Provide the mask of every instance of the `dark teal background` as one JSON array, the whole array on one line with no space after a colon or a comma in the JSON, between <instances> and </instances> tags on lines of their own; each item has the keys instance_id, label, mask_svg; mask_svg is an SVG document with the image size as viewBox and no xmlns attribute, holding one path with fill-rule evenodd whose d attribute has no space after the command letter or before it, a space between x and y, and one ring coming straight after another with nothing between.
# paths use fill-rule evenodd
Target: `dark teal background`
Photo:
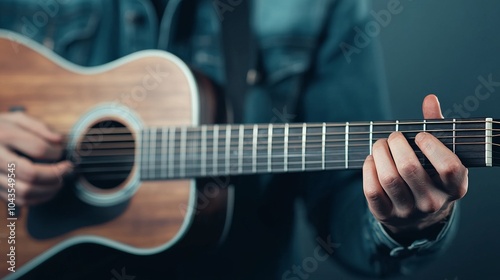
<instances>
[{"instance_id":1,"label":"dark teal background","mask_svg":"<svg viewBox=\"0 0 500 280\"><path fill-rule=\"evenodd\" d=\"M500 118L500 86L486 99L473 104L475 89L480 83L477 78L481 76L486 78L491 74L494 81L500 82L500 1L490 0L475 1L469 0L401 0L402 12L393 16L388 25L382 28L379 36L382 46L394 118L401 119L410 119L421 118L421 101L427 93L436 93L440 99L443 110L453 110L454 106L469 101L468 111L464 109L472 117L487 117ZM500 279L500 172L500 167L470 170L468 193L461 203L461 218L459 232L452 245L439 260L417 271L410 276L396 279L439 279L443 280L486 279ZM310 274L309 279L370 279L353 276L340 269L332 262L324 262L319 264L318 270ZM307 230L302 218L297 230L296 241L302 257L312 256L315 246L313 233ZM387 8L388 0L376 0L372 10L376 12Z\"/></svg>"}]
</instances>

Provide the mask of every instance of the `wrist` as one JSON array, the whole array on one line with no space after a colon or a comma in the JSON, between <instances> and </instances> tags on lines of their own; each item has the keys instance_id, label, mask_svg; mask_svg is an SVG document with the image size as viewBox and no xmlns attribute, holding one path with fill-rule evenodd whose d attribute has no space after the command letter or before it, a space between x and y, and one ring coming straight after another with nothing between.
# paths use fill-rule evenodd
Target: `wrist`
<instances>
[{"instance_id":1,"label":"wrist","mask_svg":"<svg viewBox=\"0 0 500 280\"><path fill-rule=\"evenodd\" d=\"M426 218L410 226L400 227L382 224L386 231L394 240L403 245L410 245L413 241L423 239L431 240L435 240L443 229L446 224L449 220L451 215L453 212L454 203L450 203L450 204L437 213Z\"/></svg>"}]
</instances>

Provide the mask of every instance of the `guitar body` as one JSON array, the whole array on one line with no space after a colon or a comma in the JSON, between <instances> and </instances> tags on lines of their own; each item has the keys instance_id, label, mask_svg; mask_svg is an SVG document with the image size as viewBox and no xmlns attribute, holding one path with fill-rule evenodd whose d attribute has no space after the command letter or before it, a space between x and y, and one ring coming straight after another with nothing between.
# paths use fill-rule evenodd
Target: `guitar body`
<instances>
[{"instance_id":1,"label":"guitar body","mask_svg":"<svg viewBox=\"0 0 500 280\"><path fill-rule=\"evenodd\" d=\"M52 279L54 260L59 259L57 271L65 269L70 276L75 263L82 262L87 271L97 268L106 260L106 254L125 256L134 260L123 262L121 256L112 269L129 268L137 262L141 270L151 270L150 260L158 256L163 263L154 267L173 266L203 249L208 249L221 242L228 231L231 219L234 195L227 176L232 175L354 169L359 169L377 139L387 138L392 131L400 131L410 140L422 131L432 133L460 158L466 167L485 167L498 166L500 153L499 122L491 118L437 120L328 123L217 125L224 120L224 107L208 80L194 75L176 56L160 51L143 51L99 67L85 68L69 63L32 41L10 32L0 30L0 112L21 110L65 136L66 158L76 165L75 172L63 180L65 185L55 198L44 204L33 207L15 207L15 201L0 202L0 241L0 277L34 279ZM24 166L9 167L8 163L0 168L12 174L23 171ZM415 146L414 151L424 167L431 166L425 156ZM69 257L72 262L66 269L62 264ZM11 180L9 188L17 188Z\"/></svg>"},{"instance_id":2,"label":"guitar body","mask_svg":"<svg viewBox=\"0 0 500 280\"><path fill-rule=\"evenodd\" d=\"M209 245L218 242L228 225L227 215L229 188L222 186L209 198L203 196L203 208L199 203L207 183L194 180L140 181L137 163L141 158L137 147L142 127L193 126L214 121L217 101L206 80L197 81L189 70L179 59L168 53L159 51L148 51L140 52L103 66L90 68L80 67L67 62L38 45L13 33L1 31L0 36L0 113L18 109L45 123L54 130L67 136L67 157L76 162L86 153L93 151L115 152L112 147L106 148L106 142L111 135L95 133L111 126L125 133L134 152L127 157L133 161L118 181L96 181L84 174L78 174L66 179L66 186L54 200L39 206L28 208L16 207L17 220L8 220L15 222L15 273L9 273L6 252L11 251L8 242L9 233L4 225L0 237L0 276L18 277L61 251L82 243L91 243L113 248L136 255L147 255L167 251L173 247L188 248L186 244ZM0 221L8 222L7 203L1 202ZM110 162L100 166L114 174L111 168L119 164ZM196 236L190 232L194 228L204 236ZM199 90L200 84L205 90Z\"/></svg>"}]
</instances>

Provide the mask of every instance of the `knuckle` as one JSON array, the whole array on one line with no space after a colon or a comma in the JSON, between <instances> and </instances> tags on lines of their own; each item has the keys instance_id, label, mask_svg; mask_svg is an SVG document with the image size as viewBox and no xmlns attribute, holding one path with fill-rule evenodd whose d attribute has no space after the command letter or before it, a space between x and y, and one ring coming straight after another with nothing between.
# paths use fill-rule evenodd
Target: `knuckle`
<instances>
[{"instance_id":1,"label":"knuckle","mask_svg":"<svg viewBox=\"0 0 500 280\"><path fill-rule=\"evenodd\" d=\"M21 197L16 197L16 206L22 207L27 206L25 199Z\"/></svg>"},{"instance_id":2,"label":"knuckle","mask_svg":"<svg viewBox=\"0 0 500 280\"><path fill-rule=\"evenodd\" d=\"M409 207L403 207L399 209L398 210L398 217L404 219L410 219L413 215L413 209Z\"/></svg>"},{"instance_id":3,"label":"knuckle","mask_svg":"<svg viewBox=\"0 0 500 280\"><path fill-rule=\"evenodd\" d=\"M393 221L394 217L390 215L386 214L377 213L373 213L373 210L372 212L373 215L380 223L385 224L391 224Z\"/></svg>"},{"instance_id":4,"label":"knuckle","mask_svg":"<svg viewBox=\"0 0 500 280\"><path fill-rule=\"evenodd\" d=\"M459 188L458 189L457 195L457 199L461 199L461 198L465 197L465 194L466 196L468 189L468 185L466 181L464 184L464 185Z\"/></svg>"},{"instance_id":5,"label":"knuckle","mask_svg":"<svg viewBox=\"0 0 500 280\"><path fill-rule=\"evenodd\" d=\"M18 183L16 187L16 202L18 202L18 200L25 201L29 198L31 191L33 186L30 184L22 183Z\"/></svg>"},{"instance_id":6,"label":"knuckle","mask_svg":"<svg viewBox=\"0 0 500 280\"><path fill-rule=\"evenodd\" d=\"M49 145L45 143L41 142L41 143L36 144L33 148L32 156L35 158L40 159L45 157L49 152Z\"/></svg>"},{"instance_id":7,"label":"knuckle","mask_svg":"<svg viewBox=\"0 0 500 280\"><path fill-rule=\"evenodd\" d=\"M433 153L435 148L432 141L431 134L427 133L419 133L420 138L418 142L418 145L422 151L426 151L428 153Z\"/></svg>"},{"instance_id":8,"label":"knuckle","mask_svg":"<svg viewBox=\"0 0 500 280\"><path fill-rule=\"evenodd\" d=\"M398 175L392 174L386 174L380 178L380 182L383 187L388 189L391 190L397 189L401 184L401 179Z\"/></svg>"},{"instance_id":9,"label":"knuckle","mask_svg":"<svg viewBox=\"0 0 500 280\"><path fill-rule=\"evenodd\" d=\"M33 164L31 163L27 163L29 164L26 164L20 175L21 177L22 175L23 181L24 181L30 184L33 184L37 179L37 174Z\"/></svg>"},{"instance_id":10,"label":"knuckle","mask_svg":"<svg viewBox=\"0 0 500 280\"><path fill-rule=\"evenodd\" d=\"M399 170L401 174L403 174L408 177L414 178L418 177L418 172L420 165L415 162L411 160L406 160L401 166Z\"/></svg>"},{"instance_id":11,"label":"knuckle","mask_svg":"<svg viewBox=\"0 0 500 280\"><path fill-rule=\"evenodd\" d=\"M449 193L449 200L452 201L453 201L461 199L466 195L468 190L468 186L466 182L465 183L455 189Z\"/></svg>"},{"instance_id":12,"label":"knuckle","mask_svg":"<svg viewBox=\"0 0 500 280\"><path fill-rule=\"evenodd\" d=\"M380 197L381 193L375 189L371 188L367 189L364 189L364 194L367 200L367 201L372 203L374 202L378 202L380 201Z\"/></svg>"},{"instance_id":13,"label":"knuckle","mask_svg":"<svg viewBox=\"0 0 500 280\"><path fill-rule=\"evenodd\" d=\"M467 168L458 160L449 160L445 165L444 170L443 168L442 175L448 180L453 180L454 178L461 177L467 174Z\"/></svg>"},{"instance_id":14,"label":"knuckle","mask_svg":"<svg viewBox=\"0 0 500 280\"><path fill-rule=\"evenodd\" d=\"M441 209L442 205L430 199L425 199L427 200L422 200L418 202L418 209L423 213L428 214L432 214L437 212Z\"/></svg>"},{"instance_id":15,"label":"knuckle","mask_svg":"<svg viewBox=\"0 0 500 280\"><path fill-rule=\"evenodd\" d=\"M2 131L2 133L0 133L0 143L4 143L8 141L12 141L13 137L12 132L12 126L10 123L2 121L1 123L0 121L0 131Z\"/></svg>"}]
</instances>

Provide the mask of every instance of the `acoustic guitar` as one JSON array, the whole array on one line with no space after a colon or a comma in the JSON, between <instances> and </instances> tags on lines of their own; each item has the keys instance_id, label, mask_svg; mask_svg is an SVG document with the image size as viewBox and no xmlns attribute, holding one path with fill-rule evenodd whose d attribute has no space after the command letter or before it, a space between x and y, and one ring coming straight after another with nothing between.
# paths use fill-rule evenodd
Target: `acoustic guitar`
<instances>
[{"instance_id":1,"label":"acoustic guitar","mask_svg":"<svg viewBox=\"0 0 500 280\"><path fill-rule=\"evenodd\" d=\"M366 156L371 153L372 145L378 138L386 138L392 131L402 131L409 140L422 130L432 133L456 153L467 167L484 167L498 165L500 152L500 123L490 118L405 121L376 121L344 123L224 124L224 119L216 116L225 109L208 80L200 75L194 75L182 61L170 53L159 51L142 51L102 66L86 68L68 62L31 40L7 31L0 31L0 112L22 111L42 121L58 132L65 135L66 155L76 166L74 174L65 179L64 189L50 202L33 207L17 207L14 195L6 202L0 203L0 220L3 224L0 239L0 275L12 279L20 277L60 252L77 245L89 243L136 255L149 255L170 250L188 251L190 247L209 248L222 241L231 224L234 189L228 183L227 176L247 174L353 169L360 169ZM16 174L16 166L14 162L12 166L2 166L3 174ZM415 150L424 167L430 165L415 145ZM15 175L11 176L9 188L15 189Z\"/></svg>"}]
</instances>

